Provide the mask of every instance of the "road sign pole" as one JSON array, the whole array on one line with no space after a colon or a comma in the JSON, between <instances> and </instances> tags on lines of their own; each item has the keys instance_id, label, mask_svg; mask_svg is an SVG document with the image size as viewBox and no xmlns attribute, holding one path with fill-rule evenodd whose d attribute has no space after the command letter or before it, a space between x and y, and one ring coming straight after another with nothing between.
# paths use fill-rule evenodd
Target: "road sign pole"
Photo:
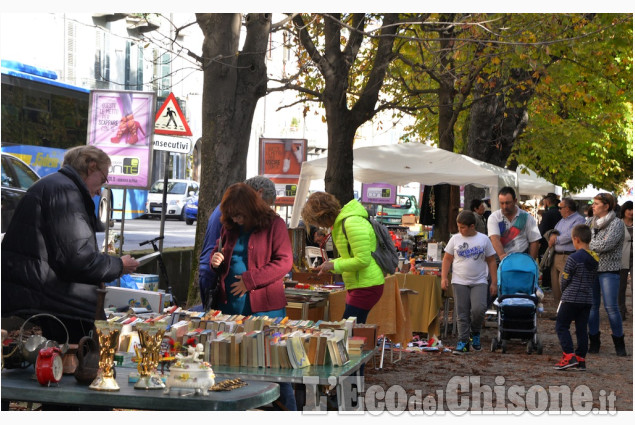
<instances>
[{"instance_id":1,"label":"road sign pole","mask_svg":"<svg viewBox=\"0 0 635 425\"><path fill-rule=\"evenodd\" d=\"M159 250L162 254L163 248L163 241L165 221L166 217L167 203L167 189L169 177L169 166L170 154L168 151L164 151L164 161L165 165L164 174L164 181L162 197L162 209L161 214L160 233Z\"/></svg>"}]
</instances>

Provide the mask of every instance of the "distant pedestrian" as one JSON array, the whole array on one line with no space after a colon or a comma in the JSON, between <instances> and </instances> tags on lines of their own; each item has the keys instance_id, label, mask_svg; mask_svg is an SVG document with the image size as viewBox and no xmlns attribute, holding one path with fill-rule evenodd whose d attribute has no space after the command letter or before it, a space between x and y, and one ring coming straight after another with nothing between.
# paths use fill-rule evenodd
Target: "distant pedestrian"
<instances>
[{"instance_id":1,"label":"distant pedestrian","mask_svg":"<svg viewBox=\"0 0 635 425\"><path fill-rule=\"evenodd\" d=\"M554 257L550 272L552 292L556 306L560 302L561 294L560 281L568 256L575 251L572 240L571 231L576 225L585 223L584 218L577 211L577 206L574 200L570 198L564 198L558 205L562 219L557 222L553 231L549 233L548 242L548 247L554 247Z\"/></svg>"},{"instance_id":2,"label":"distant pedestrian","mask_svg":"<svg viewBox=\"0 0 635 425\"><path fill-rule=\"evenodd\" d=\"M485 213L486 207L485 202L479 199L476 199L471 202L470 206L470 210L472 211L475 216L476 222L476 231L487 235L487 222L483 214Z\"/></svg>"},{"instance_id":3,"label":"distant pedestrian","mask_svg":"<svg viewBox=\"0 0 635 425\"><path fill-rule=\"evenodd\" d=\"M626 291L628 283L628 277L630 276L632 281L633 262L633 201L626 201L621 208L621 217L625 227L625 233L622 252L622 260L620 274L620 286L618 296L618 304L622 318L622 321L626 320L627 313L626 304ZM631 294L632 292L632 282L631 283Z\"/></svg>"}]
</instances>

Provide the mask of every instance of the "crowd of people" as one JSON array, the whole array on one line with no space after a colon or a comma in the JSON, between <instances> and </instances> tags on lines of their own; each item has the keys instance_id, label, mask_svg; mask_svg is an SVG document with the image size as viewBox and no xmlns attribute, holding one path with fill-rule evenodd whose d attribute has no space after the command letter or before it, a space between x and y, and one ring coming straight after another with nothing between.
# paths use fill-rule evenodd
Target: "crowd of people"
<instances>
[{"instance_id":1,"label":"crowd of people","mask_svg":"<svg viewBox=\"0 0 635 425\"><path fill-rule=\"evenodd\" d=\"M443 290L452 285L456 303L459 337L455 352L459 354L481 349L480 331L486 310L497 291L497 264L511 253L525 253L535 260L549 256L542 274L543 288L549 289L557 309L552 316L564 355L555 369L586 368L586 354L600 352L600 303L607 313L616 355L627 356L622 323L627 317L625 298L632 274L633 205L630 200L619 207L614 196L608 193L600 193L593 198L591 216L584 217L573 199L549 193L542 199L539 220L520 206L513 187L503 187L498 194L499 209L491 212L487 200L475 199L457 217L458 232L447 244L442 262L441 281ZM26 316L46 312L61 319L70 333L69 342L76 343L93 329L93 322L101 316L98 307L99 285L136 270L138 262L128 254L118 258L99 251L94 233L99 230L92 198L107 181L111 158L98 148L88 145L68 150L60 172L42 178L27 191L2 242L2 315ZM292 270L293 254L286 224L271 207L276 199L275 185L266 177L258 176L227 188L220 203L210 216L200 257L199 284L201 299L206 308L213 306L227 314L286 316L286 301L283 278ZM341 275L347 292L343 318L356 317L358 323L365 323L369 313L383 294L384 273L371 254L377 246L377 239L366 209L355 199L342 206L336 197L325 191L310 195L301 213L307 232L307 242L328 251L317 268L320 274L336 273ZM285 409L295 410L294 392L290 384L281 384L280 403ZM63 341L66 337L45 320L42 327L46 338ZM574 348L569 329L574 321L578 345ZM333 249L340 255L333 259Z\"/></svg>"}]
</instances>

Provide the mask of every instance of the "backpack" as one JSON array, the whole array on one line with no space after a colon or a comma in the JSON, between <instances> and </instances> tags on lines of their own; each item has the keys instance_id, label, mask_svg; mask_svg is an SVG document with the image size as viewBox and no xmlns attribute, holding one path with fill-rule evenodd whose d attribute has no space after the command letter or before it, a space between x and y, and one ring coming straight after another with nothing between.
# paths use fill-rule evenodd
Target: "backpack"
<instances>
[{"instance_id":1,"label":"backpack","mask_svg":"<svg viewBox=\"0 0 635 425\"><path fill-rule=\"evenodd\" d=\"M373 228L377 241L377 246L375 251L371 252L372 256L381 269L385 276L390 274L394 274L399 262L399 257L398 252L387 228L382 224L371 218L367 218ZM347 240L349 255L352 255L344 224L348 216L342 220L342 227L343 233Z\"/></svg>"}]
</instances>

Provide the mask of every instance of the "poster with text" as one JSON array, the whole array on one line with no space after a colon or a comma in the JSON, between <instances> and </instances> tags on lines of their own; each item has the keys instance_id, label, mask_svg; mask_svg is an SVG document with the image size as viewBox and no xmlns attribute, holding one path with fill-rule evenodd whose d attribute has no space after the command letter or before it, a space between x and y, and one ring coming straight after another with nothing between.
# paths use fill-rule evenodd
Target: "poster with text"
<instances>
[{"instance_id":1,"label":"poster with text","mask_svg":"<svg viewBox=\"0 0 635 425\"><path fill-rule=\"evenodd\" d=\"M152 164L152 146L156 97L155 92L93 90L90 95L88 135L88 143L101 149L109 155L112 163L109 172L109 187L115 187L145 189L149 189Z\"/></svg>"},{"instance_id":2,"label":"poster with text","mask_svg":"<svg viewBox=\"0 0 635 425\"><path fill-rule=\"evenodd\" d=\"M364 183L362 185L362 203L383 204L394 204L396 201L396 186L385 183L372 183L368 184Z\"/></svg>"},{"instance_id":3,"label":"poster with text","mask_svg":"<svg viewBox=\"0 0 635 425\"><path fill-rule=\"evenodd\" d=\"M277 197L276 201L276 205L293 205L300 174L302 163L306 161L307 153L307 139L278 139L260 138L260 150L259 173L273 181L276 186Z\"/></svg>"}]
</instances>

